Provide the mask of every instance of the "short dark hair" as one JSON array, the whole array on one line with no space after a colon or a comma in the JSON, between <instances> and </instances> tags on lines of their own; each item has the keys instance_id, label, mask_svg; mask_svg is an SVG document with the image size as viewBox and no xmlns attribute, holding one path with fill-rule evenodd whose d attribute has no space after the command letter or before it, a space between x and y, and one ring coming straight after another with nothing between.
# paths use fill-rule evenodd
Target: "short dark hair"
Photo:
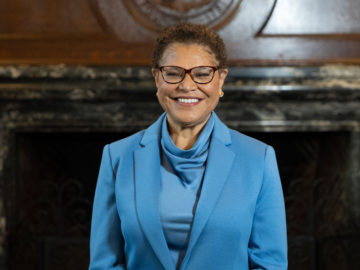
<instances>
[{"instance_id":1,"label":"short dark hair","mask_svg":"<svg viewBox=\"0 0 360 270\"><path fill-rule=\"evenodd\" d=\"M219 68L226 68L227 64L227 55L225 45L221 37L213 30L203 25L198 24L186 23L180 23L175 25L167 27L161 32L156 41L155 47L153 52L152 61L152 68L159 68L159 62L162 57L164 52L170 45L174 43L195 44L203 45L208 47L213 53L215 57L219 64L218 65Z\"/></svg>"}]
</instances>

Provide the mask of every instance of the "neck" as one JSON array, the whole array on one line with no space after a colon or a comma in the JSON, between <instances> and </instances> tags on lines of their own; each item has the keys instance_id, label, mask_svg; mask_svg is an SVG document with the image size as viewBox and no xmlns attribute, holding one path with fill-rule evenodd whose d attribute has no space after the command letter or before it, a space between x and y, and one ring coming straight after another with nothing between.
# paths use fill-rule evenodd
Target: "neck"
<instances>
[{"instance_id":1,"label":"neck","mask_svg":"<svg viewBox=\"0 0 360 270\"><path fill-rule=\"evenodd\" d=\"M193 147L202 130L206 124L208 119L209 119L210 115L209 116L205 121L204 121L199 124L192 126L188 126L180 125L176 124L173 122L168 118L168 130L171 138L176 146L182 149L187 150Z\"/></svg>"}]
</instances>

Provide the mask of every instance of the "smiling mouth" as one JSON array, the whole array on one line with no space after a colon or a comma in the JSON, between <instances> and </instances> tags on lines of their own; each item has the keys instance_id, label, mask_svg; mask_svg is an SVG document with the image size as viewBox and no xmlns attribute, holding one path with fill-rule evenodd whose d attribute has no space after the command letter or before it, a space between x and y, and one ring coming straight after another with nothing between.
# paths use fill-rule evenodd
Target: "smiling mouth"
<instances>
[{"instance_id":1,"label":"smiling mouth","mask_svg":"<svg viewBox=\"0 0 360 270\"><path fill-rule=\"evenodd\" d=\"M197 98L176 98L177 101L181 103L192 104L198 103L201 100Z\"/></svg>"}]
</instances>

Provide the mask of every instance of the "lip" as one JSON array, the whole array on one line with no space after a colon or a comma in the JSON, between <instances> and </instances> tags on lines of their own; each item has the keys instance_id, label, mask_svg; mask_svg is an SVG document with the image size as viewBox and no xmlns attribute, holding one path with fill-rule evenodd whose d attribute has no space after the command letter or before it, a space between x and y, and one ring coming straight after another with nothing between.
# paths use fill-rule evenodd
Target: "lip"
<instances>
[{"instance_id":1,"label":"lip","mask_svg":"<svg viewBox=\"0 0 360 270\"><path fill-rule=\"evenodd\" d=\"M189 107L194 106L198 104L202 101L202 99L197 97L176 97L172 99L177 103L177 104L182 106Z\"/></svg>"}]
</instances>

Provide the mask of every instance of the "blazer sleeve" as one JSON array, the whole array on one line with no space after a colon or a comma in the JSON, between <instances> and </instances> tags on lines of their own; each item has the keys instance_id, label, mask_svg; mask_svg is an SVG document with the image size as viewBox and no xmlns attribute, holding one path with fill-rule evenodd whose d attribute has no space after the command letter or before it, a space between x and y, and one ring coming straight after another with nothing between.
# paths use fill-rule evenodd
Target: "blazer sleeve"
<instances>
[{"instance_id":1,"label":"blazer sleeve","mask_svg":"<svg viewBox=\"0 0 360 270\"><path fill-rule=\"evenodd\" d=\"M125 264L124 252L123 250L124 242L121 231L121 222L117 210L115 198L115 176L112 165L109 144L104 147L96 188L93 206L90 242L90 263L89 270L117 270L126 269Z\"/></svg>"},{"instance_id":2,"label":"blazer sleeve","mask_svg":"<svg viewBox=\"0 0 360 270\"><path fill-rule=\"evenodd\" d=\"M280 178L279 174L274 150L271 146L267 146L265 154L265 160L262 186L257 199L256 208L253 221L252 230L248 247L249 251L249 257L250 269L282 270L287 269L287 247L286 224L284 200Z\"/></svg>"}]
</instances>

